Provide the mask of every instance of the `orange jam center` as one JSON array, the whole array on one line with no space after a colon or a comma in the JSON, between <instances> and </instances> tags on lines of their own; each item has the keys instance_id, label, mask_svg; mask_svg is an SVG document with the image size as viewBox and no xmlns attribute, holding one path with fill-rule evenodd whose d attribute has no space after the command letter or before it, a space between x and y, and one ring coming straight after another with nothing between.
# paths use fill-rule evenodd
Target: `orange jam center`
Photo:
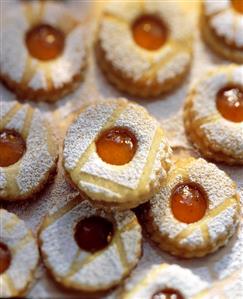
<instances>
[{"instance_id":1,"label":"orange jam center","mask_svg":"<svg viewBox=\"0 0 243 299\"><path fill-rule=\"evenodd\" d=\"M77 224L74 237L79 247L84 250L92 253L103 249L108 246L112 239L114 233L113 224L106 219L98 216L92 216L82 220Z\"/></svg>"},{"instance_id":2,"label":"orange jam center","mask_svg":"<svg viewBox=\"0 0 243 299\"><path fill-rule=\"evenodd\" d=\"M42 24L36 26L26 33L26 41L27 47L30 53L33 57L44 61L54 59L58 57L63 51L65 42L64 34L58 29L46 24Z\"/></svg>"},{"instance_id":3,"label":"orange jam center","mask_svg":"<svg viewBox=\"0 0 243 299\"><path fill-rule=\"evenodd\" d=\"M16 132L9 130L5 130L1 132L0 133L0 167L6 167L15 163L22 157L25 152L26 148L25 142L21 136Z\"/></svg>"},{"instance_id":4,"label":"orange jam center","mask_svg":"<svg viewBox=\"0 0 243 299\"><path fill-rule=\"evenodd\" d=\"M233 7L236 11L242 14L243 14L243 1L241 0L231 0Z\"/></svg>"},{"instance_id":5,"label":"orange jam center","mask_svg":"<svg viewBox=\"0 0 243 299\"><path fill-rule=\"evenodd\" d=\"M217 95L216 102L218 111L219 111L224 118L230 121L235 122L242 122L243 120L243 90L241 87L237 86L230 86L232 87L227 87L220 90Z\"/></svg>"},{"instance_id":6,"label":"orange jam center","mask_svg":"<svg viewBox=\"0 0 243 299\"><path fill-rule=\"evenodd\" d=\"M6 245L4 243L0 242L0 274L4 273L9 267L11 262L11 255L10 251Z\"/></svg>"},{"instance_id":7,"label":"orange jam center","mask_svg":"<svg viewBox=\"0 0 243 299\"><path fill-rule=\"evenodd\" d=\"M180 184L176 186L172 193L171 198L171 207L174 217L179 221L186 223L193 223L199 221L205 214L207 207L207 199L203 190L197 185L192 183L186 184Z\"/></svg>"},{"instance_id":8,"label":"orange jam center","mask_svg":"<svg viewBox=\"0 0 243 299\"><path fill-rule=\"evenodd\" d=\"M133 37L135 41L139 46L148 50L156 50L160 48L166 42L167 36L167 29L165 25L161 20L154 16L149 15L145 15L140 17L134 22L132 29Z\"/></svg>"},{"instance_id":9,"label":"orange jam center","mask_svg":"<svg viewBox=\"0 0 243 299\"><path fill-rule=\"evenodd\" d=\"M127 163L132 160L136 151L137 146L137 142L136 138L128 129L122 128L116 127L118 128L113 128L104 132L99 138L96 143L97 152L101 159L106 162L113 165L123 165Z\"/></svg>"},{"instance_id":10,"label":"orange jam center","mask_svg":"<svg viewBox=\"0 0 243 299\"><path fill-rule=\"evenodd\" d=\"M165 289L161 291L160 291L153 295L151 299L183 299L182 295L177 291L173 289Z\"/></svg>"}]
</instances>

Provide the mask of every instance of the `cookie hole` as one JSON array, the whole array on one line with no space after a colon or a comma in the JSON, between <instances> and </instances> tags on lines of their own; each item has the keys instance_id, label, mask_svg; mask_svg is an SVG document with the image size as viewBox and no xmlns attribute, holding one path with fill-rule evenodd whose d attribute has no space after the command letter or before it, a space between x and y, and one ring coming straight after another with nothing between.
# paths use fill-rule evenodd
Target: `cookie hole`
<instances>
[{"instance_id":1,"label":"cookie hole","mask_svg":"<svg viewBox=\"0 0 243 299\"><path fill-rule=\"evenodd\" d=\"M0 274L4 273L9 267L11 262L11 253L8 247L8 246L1 242L0 243Z\"/></svg>"},{"instance_id":2,"label":"cookie hole","mask_svg":"<svg viewBox=\"0 0 243 299\"><path fill-rule=\"evenodd\" d=\"M114 234L114 230L113 223L106 219L102 217L98 216L91 216L91 217L83 219L77 224L75 230L74 237L78 245L81 249L92 253L96 252L105 248L109 245L112 240Z\"/></svg>"},{"instance_id":3,"label":"cookie hole","mask_svg":"<svg viewBox=\"0 0 243 299\"><path fill-rule=\"evenodd\" d=\"M162 47L165 43L167 39L168 35L168 31L167 27L161 19L153 15L143 15L136 19L132 26L132 30L133 38L136 43L136 44L145 49L148 50L152 51L157 50Z\"/></svg>"},{"instance_id":4,"label":"cookie hole","mask_svg":"<svg viewBox=\"0 0 243 299\"><path fill-rule=\"evenodd\" d=\"M241 0L231 0L232 5L235 10L239 13L243 14L243 1Z\"/></svg>"},{"instance_id":5,"label":"cookie hole","mask_svg":"<svg viewBox=\"0 0 243 299\"><path fill-rule=\"evenodd\" d=\"M11 130L4 130L0 132L0 154L1 152L0 159L0 167L6 167L16 163L17 162L21 159L24 154L26 150L26 144L24 140L20 134L15 131Z\"/></svg>"},{"instance_id":6,"label":"cookie hole","mask_svg":"<svg viewBox=\"0 0 243 299\"><path fill-rule=\"evenodd\" d=\"M152 299L184 299L184 298L180 293L180 292L174 289L166 288L168 289L164 289L154 294L151 298Z\"/></svg>"},{"instance_id":7,"label":"cookie hole","mask_svg":"<svg viewBox=\"0 0 243 299\"><path fill-rule=\"evenodd\" d=\"M96 142L96 149L99 156L103 161L109 164L116 165L123 165L129 163L133 158L137 149L137 140L132 132L125 128L117 127L113 128L105 131L101 134Z\"/></svg>"},{"instance_id":8,"label":"cookie hole","mask_svg":"<svg viewBox=\"0 0 243 299\"><path fill-rule=\"evenodd\" d=\"M233 122L242 122L243 120L243 88L240 86L236 85L232 85L226 87L219 90L216 97L216 102L217 108L221 115L226 119Z\"/></svg>"},{"instance_id":9,"label":"cookie hole","mask_svg":"<svg viewBox=\"0 0 243 299\"><path fill-rule=\"evenodd\" d=\"M57 58L63 52L65 43L65 38L64 33L60 30L50 25L46 24L39 24L29 30L26 34L26 44L30 55L37 59L45 61Z\"/></svg>"},{"instance_id":10,"label":"cookie hole","mask_svg":"<svg viewBox=\"0 0 243 299\"><path fill-rule=\"evenodd\" d=\"M196 222L203 218L205 214L207 209L208 201L205 191L198 184L192 183L183 183L177 185L174 189L171 194L171 209L174 216L178 221L189 224Z\"/></svg>"}]
</instances>

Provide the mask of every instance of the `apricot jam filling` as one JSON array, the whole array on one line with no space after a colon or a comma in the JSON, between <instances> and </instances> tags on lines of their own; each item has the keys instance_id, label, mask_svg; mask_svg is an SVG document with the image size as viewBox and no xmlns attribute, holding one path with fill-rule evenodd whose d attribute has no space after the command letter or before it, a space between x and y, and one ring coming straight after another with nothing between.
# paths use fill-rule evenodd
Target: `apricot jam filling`
<instances>
[{"instance_id":1,"label":"apricot jam filling","mask_svg":"<svg viewBox=\"0 0 243 299\"><path fill-rule=\"evenodd\" d=\"M46 24L41 24L36 26L29 30L26 34L26 44L30 54L35 58L45 61L57 58L63 51L65 43L65 37L63 32L56 28L50 25Z\"/></svg>"},{"instance_id":2,"label":"apricot jam filling","mask_svg":"<svg viewBox=\"0 0 243 299\"><path fill-rule=\"evenodd\" d=\"M236 85L232 86L234 85L220 89L218 93L216 98L216 102L217 108L221 115L226 119L233 122L242 122L243 120L243 88L239 86Z\"/></svg>"},{"instance_id":3,"label":"apricot jam filling","mask_svg":"<svg viewBox=\"0 0 243 299\"><path fill-rule=\"evenodd\" d=\"M0 242L0 274L4 273L9 267L11 262L11 254L9 249L4 243Z\"/></svg>"},{"instance_id":4,"label":"apricot jam filling","mask_svg":"<svg viewBox=\"0 0 243 299\"><path fill-rule=\"evenodd\" d=\"M203 218L206 212L207 206L207 197L205 193L199 185L192 183L185 183L187 184L182 183L177 185L172 192L171 197L171 206L172 212L174 216L178 221L183 222L188 224L196 222Z\"/></svg>"},{"instance_id":5,"label":"apricot jam filling","mask_svg":"<svg viewBox=\"0 0 243 299\"><path fill-rule=\"evenodd\" d=\"M163 46L167 39L168 33L168 31L166 25L158 18L152 15L144 15L140 17L133 23L132 30L133 37L136 43L141 47L147 50L154 51L152 50L157 50Z\"/></svg>"},{"instance_id":6,"label":"apricot jam filling","mask_svg":"<svg viewBox=\"0 0 243 299\"><path fill-rule=\"evenodd\" d=\"M133 133L131 133L127 128L116 127L103 132L100 136L96 142L96 146L97 152L100 158L107 163L114 165L122 165L126 164L131 161L135 154L137 147L137 140Z\"/></svg>"},{"instance_id":7,"label":"apricot jam filling","mask_svg":"<svg viewBox=\"0 0 243 299\"><path fill-rule=\"evenodd\" d=\"M154 294L151 299L184 299L180 293L176 290L172 289L166 289L162 290Z\"/></svg>"},{"instance_id":8,"label":"apricot jam filling","mask_svg":"<svg viewBox=\"0 0 243 299\"><path fill-rule=\"evenodd\" d=\"M4 130L0 132L0 167L6 167L11 165L14 164L19 161L24 154L26 150L26 146L25 142L19 133L16 132L11 130Z\"/></svg>"},{"instance_id":9,"label":"apricot jam filling","mask_svg":"<svg viewBox=\"0 0 243 299\"><path fill-rule=\"evenodd\" d=\"M112 222L102 217L96 216L91 216L80 221L76 226L74 237L79 247L84 250L93 253L103 249L107 247L113 238L114 230Z\"/></svg>"},{"instance_id":10,"label":"apricot jam filling","mask_svg":"<svg viewBox=\"0 0 243 299\"><path fill-rule=\"evenodd\" d=\"M241 0L231 0L232 5L235 10L240 13L243 14L243 1Z\"/></svg>"}]
</instances>

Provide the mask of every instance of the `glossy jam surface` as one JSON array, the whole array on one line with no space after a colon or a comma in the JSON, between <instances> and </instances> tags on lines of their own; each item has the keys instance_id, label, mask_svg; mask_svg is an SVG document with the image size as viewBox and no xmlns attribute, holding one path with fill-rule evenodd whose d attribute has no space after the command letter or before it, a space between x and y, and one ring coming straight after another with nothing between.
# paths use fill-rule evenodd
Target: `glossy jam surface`
<instances>
[{"instance_id":1,"label":"glossy jam surface","mask_svg":"<svg viewBox=\"0 0 243 299\"><path fill-rule=\"evenodd\" d=\"M235 10L240 13L243 14L243 1L241 0L231 0L232 5Z\"/></svg>"},{"instance_id":2,"label":"glossy jam surface","mask_svg":"<svg viewBox=\"0 0 243 299\"><path fill-rule=\"evenodd\" d=\"M166 289L162 290L154 294L151 299L184 299L180 293L176 290L172 289Z\"/></svg>"},{"instance_id":3,"label":"glossy jam surface","mask_svg":"<svg viewBox=\"0 0 243 299\"><path fill-rule=\"evenodd\" d=\"M136 43L141 47L151 51L156 50L163 46L167 39L168 31L164 23L158 18L154 16L148 15L143 15L136 20L133 25L132 28L133 37Z\"/></svg>"},{"instance_id":4,"label":"glossy jam surface","mask_svg":"<svg viewBox=\"0 0 243 299\"><path fill-rule=\"evenodd\" d=\"M80 248L86 251L94 253L107 247L111 241L113 236L114 232L113 224L108 220L104 218L97 216L91 216L93 217L86 218L80 221L76 226L75 232L74 236L77 243Z\"/></svg>"},{"instance_id":5,"label":"glossy jam surface","mask_svg":"<svg viewBox=\"0 0 243 299\"><path fill-rule=\"evenodd\" d=\"M233 122L242 122L243 120L243 88L239 86L231 86L222 89L218 92L216 100L217 108L221 115L226 119Z\"/></svg>"},{"instance_id":6,"label":"glossy jam surface","mask_svg":"<svg viewBox=\"0 0 243 299\"><path fill-rule=\"evenodd\" d=\"M180 184L176 186L172 192L171 197L171 208L174 216L177 220L188 224L196 222L200 220L205 214L207 207L207 198L203 190L197 184L191 183L185 184Z\"/></svg>"},{"instance_id":7,"label":"glossy jam surface","mask_svg":"<svg viewBox=\"0 0 243 299\"><path fill-rule=\"evenodd\" d=\"M10 251L6 245L4 243L0 242L0 274L4 273L9 267L11 262L11 255Z\"/></svg>"},{"instance_id":8,"label":"glossy jam surface","mask_svg":"<svg viewBox=\"0 0 243 299\"><path fill-rule=\"evenodd\" d=\"M45 24L41 24L36 26L26 33L26 44L30 54L35 58L45 61L57 58L63 51L65 42L65 38L63 32L49 25Z\"/></svg>"},{"instance_id":9,"label":"glossy jam surface","mask_svg":"<svg viewBox=\"0 0 243 299\"><path fill-rule=\"evenodd\" d=\"M137 140L135 136L129 130L125 128L116 127L103 132L100 136L96 142L96 148L98 154L102 160L109 164L116 165L123 165L131 161L135 154L137 147Z\"/></svg>"},{"instance_id":10,"label":"glossy jam surface","mask_svg":"<svg viewBox=\"0 0 243 299\"><path fill-rule=\"evenodd\" d=\"M25 142L21 136L21 135L14 131L9 130L5 130L1 132L0 133L0 167L6 167L11 165L19 161L24 154L26 149L26 145Z\"/></svg>"}]
</instances>

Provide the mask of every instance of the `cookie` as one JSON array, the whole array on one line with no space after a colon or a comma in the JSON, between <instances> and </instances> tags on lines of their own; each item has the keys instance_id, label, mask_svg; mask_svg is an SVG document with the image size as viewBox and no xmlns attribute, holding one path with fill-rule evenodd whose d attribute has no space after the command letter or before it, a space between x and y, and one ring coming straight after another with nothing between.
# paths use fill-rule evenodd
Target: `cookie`
<instances>
[{"instance_id":1,"label":"cookie","mask_svg":"<svg viewBox=\"0 0 243 299\"><path fill-rule=\"evenodd\" d=\"M30 283L34 280L34 276L39 260L39 253L37 243L30 230L26 227L25 223L14 214L10 213L4 209L0 209L1 228L0 233L0 286L1 284L0 293L0 298L11 298L24 295Z\"/></svg>"},{"instance_id":2,"label":"cookie","mask_svg":"<svg viewBox=\"0 0 243 299\"><path fill-rule=\"evenodd\" d=\"M134 207L148 200L151 195L158 189L170 166L170 159L171 151L164 136L164 133L159 124L144 108L136 104L120 98L103 101L85 108L80 114L77 119L70 127L65 138L63 156L66 173L71 182L79 189L81 193L85 193L95 204L103 206L107 208L112 207L116 207L120 209L126 209Z\"/></svg>"},{"instance_id":3,"label":"cookie","mask_svg":"<svg viewBox=\"0 0 243 299\"><path fill-rule=\"evenodd\" d=\"M147 272L140 274L141 278L134 282L132 281L128 281L123 288L123 291L119 298L120 299L164 299L168 298L179 299L190 299L203 298L207 288L207 283L203 281L189 270L176 265L161 264L151 267Z\"/></svg>"},{"instance_id":4,"label":"cookie","mask_svg":"<svg viewBox=\"0 0 243 299\"><path fill-rule=\"evenodd\" d=\"M31 197L42 189L55 169L58 155L58 151L57 142L52 127L44 116L42 112L26 104L22 105L14 101L9 102L1 101L0 118L0 199L11 201L26 199Z\"/></svg>"},{"instance_id":5,"label":"cookie","mask_svg":"<svg viewBox=\"0 0 243 299\"><path fill-rule=\"evenodd\" d=\"M160 2L144 0L146 1L127 1L119 2L111 0L105 8L100 22L97 45L97 51L98 63L108 79L111 82L119 89L133 95L145 97L155 96L168 91L179 85L189 69L191 61L192 49L191 15L178 3L174 3L159 1Z\"/></svg>"},{"instance_id":6,"label":"cookie","mask_svg":"<svg viewBox=\"0 0 243 299\"><path fill-rule=\"evenodd\" d=\"M39 236L44 263L56 280L65 287L74 289L85 292L97 292L107 290L115 286L121 282L123 278L129 274L140 258L142 236L140 226L134 213L130 211L118 212L114 210L108 213L102 210L93 208L89 201L81 201L81 199L76 197L61 208L56 210L47 217L43 223Z\"/></svg>"},{"instance_id":7,"label":"cookie","mask_svg":"<svg viewBox=\"0 0 243 299\"><path fill-rule=\"evenodd\" d=\"M36 101L44 101L51 102L57 100L77 87L84 75L84 70L86 63L86 51L85 26L73 16L60 4L47 1L26 1L15 5L7 9L2 28L1 40L2 48L0 60L1 67L0 72L1 80L22 99L30 99Z\"/></svg>"},{"instance_id":8,"label":"cookie","mask_svg":"<svg viewBox=\"0 0 243 299\"><path fill-rule=\"evenodd\" d=\"M243 4L241 0L228 0L218 1L204 0L201 11L201 29L202 35L206 43L211 47L213 51L225 58L235 62L241 64L243 63L243 40L242 36L243 28Z\"/></svg>"},{"instance_id":9,"label":"cookie","mask_svg":"<svg viewBox=\"0 0 243 299\"><path fill-rule=\"evenodd\" d=\"M200 151L202 155L215 161L231 164L243 164L243 66L230 65L228 66L217 67L205 73L190 89L184 109L184 122L186 131L188 136L193 143Z\"/></svg>"},{"instance_id":10,"label":"cookie","mask_svg":"<svg viewBox=\"0 0 243 299\"><path fill-rule=\"evenodd\" d=\"M215 251L220 247L226 244L235 231L239 220L239 198L236 189L236 184L222 171L213 164L209 163L202 159L187 158L187 159L177 160L169 172L167 177L159 191L150 201L147 205L144 211L144 224L147 231L152 240L156 242L161 249L167 251L171 254L185 258L200 257Z\"/></svg>"}]
</instances>

